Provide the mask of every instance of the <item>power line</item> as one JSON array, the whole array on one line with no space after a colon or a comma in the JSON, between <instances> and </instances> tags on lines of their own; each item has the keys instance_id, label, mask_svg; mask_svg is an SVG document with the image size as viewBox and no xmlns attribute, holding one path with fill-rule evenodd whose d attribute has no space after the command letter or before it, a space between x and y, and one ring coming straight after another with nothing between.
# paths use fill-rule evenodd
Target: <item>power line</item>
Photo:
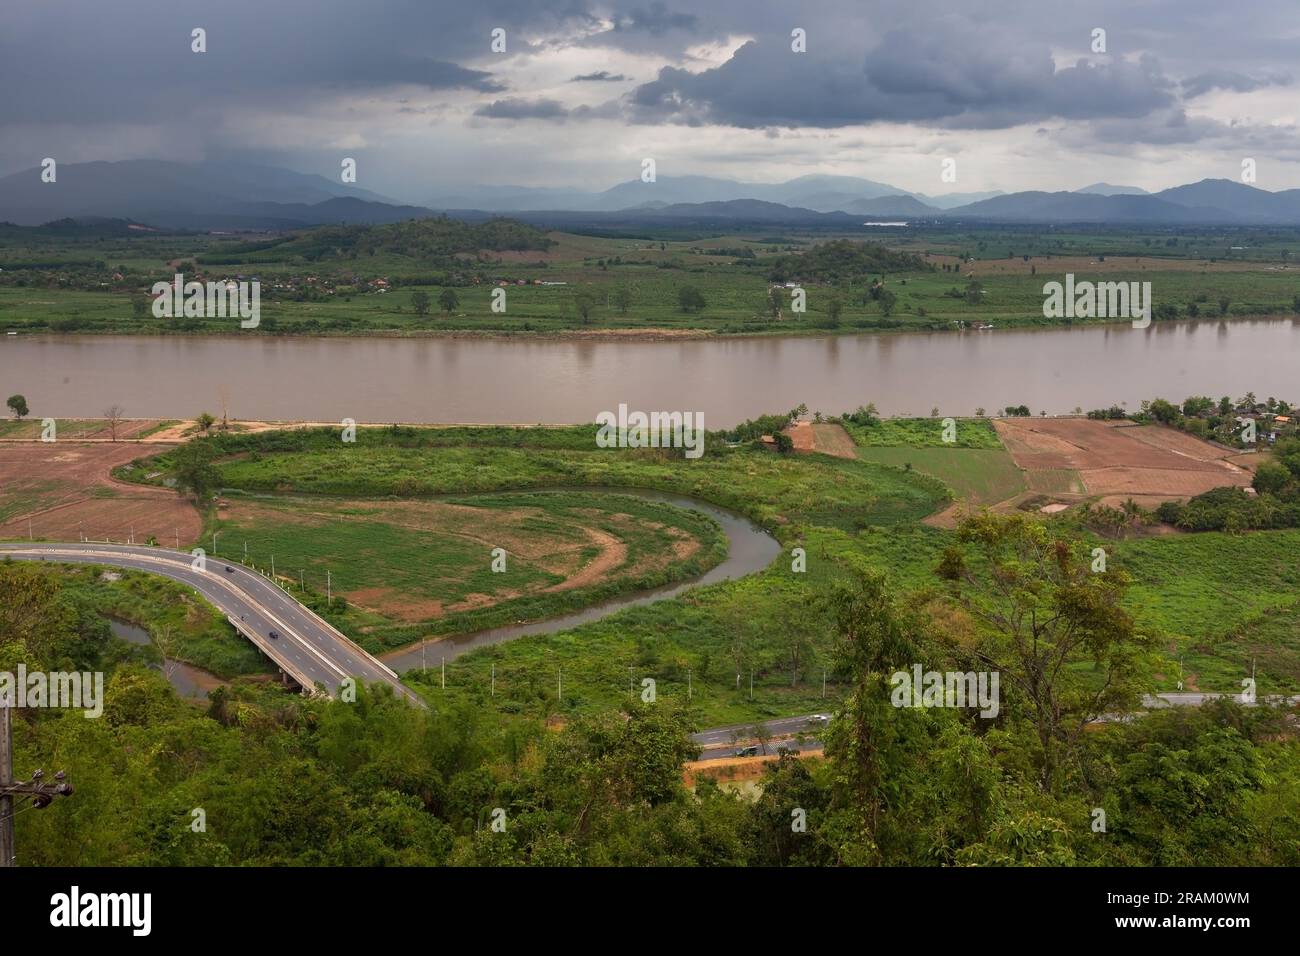
<instances>
[{"instance_id":1,"label":"power line","mask_svg":"<svg viewBox=\"0 0 1300 956\"><path fill-rule=\"evenodd\" d=\"M56 796L70 796L73 792L72 786L66 782L64 771L57 771L54 784L43 782L44 772L39 769L34 772L29 782L18 782L13 779L12 758L13 753L12 736L12 708L0 705L0 867L16 866L13 818L19 813L32 809L42 809L50 804ZM30 800L32 804L19 810L14 809L15 801Z\"/></svg>"}]
</instances>

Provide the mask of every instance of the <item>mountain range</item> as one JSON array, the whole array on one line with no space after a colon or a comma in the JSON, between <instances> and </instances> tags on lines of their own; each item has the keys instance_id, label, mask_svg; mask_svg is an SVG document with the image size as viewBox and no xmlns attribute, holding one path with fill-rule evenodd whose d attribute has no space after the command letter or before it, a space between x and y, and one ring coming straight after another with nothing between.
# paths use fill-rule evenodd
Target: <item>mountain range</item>
<instances>
[{"instance_id":1,"label":"mountain range","mask_svg":"<svg viewBox=\"0 0 1300 956\"><path fill-rule=\"evenodd\" d=\"M659 177L656 182L628 181L598 192L561 188L506 186L474 186L436 194L420 205L406 205L380 194L319 176L276 167L220 162L186 164L156 160L60 164L55 183L43 183L38 167L0 178L0 222L28 226L66 219L118 218L161 228L218 231L277 231L331 223L381 224L447 213L472 220L507 213L540 225L617 224L670 220L683 223L776 223L852 227L871 220L1184 225L1300 225L1300 189L1271 192L1231 180L1211 179L1150 193L1136 187L1096 183L1074 191L919 194L860 177L808 175L780 183L749 183L704 176Z\"/></svg>"}]
</instances>

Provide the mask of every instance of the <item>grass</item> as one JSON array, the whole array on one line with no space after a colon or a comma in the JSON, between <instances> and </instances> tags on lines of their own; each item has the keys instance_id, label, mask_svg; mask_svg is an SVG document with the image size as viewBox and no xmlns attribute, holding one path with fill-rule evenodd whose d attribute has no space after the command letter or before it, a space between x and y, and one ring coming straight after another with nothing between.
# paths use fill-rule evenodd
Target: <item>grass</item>
<instances>
[{"instance_id":1,"label":"grass","mask_svg":"<svg viewBox=\"0 0 1300 956\"><path fill-rule=\"evenodd\" d=\"M471 430L468 446L454 446L460 429L408 430L437 444L432 447L385 447L381 431L354 446L341 446L330 430L318 430L318 435L284 439L283 445L305 447L305 451L252 452L221 466L224 485L251 491L342 495L415 497L578 485L652 489L700 497L740 512L770 529L789 524L817 524L847 529L908 523L933 512L946 498L946 491L935 481L876 464L819 456L786 456L748 449L721 449L718 442L699 460L684 460L653 449L625 450L595 448L588 427L553 429L482 428Z\"/></svg>"},{"instance_id":2,"label":"grass","mask_svg":"<svg viewBox=\"0 0 1300 956\"><path fill-rule=\"evenodd\" d=\"M289 496L324 495L344 509L343 496L420 499L451 493L470 503L518 501L522 489L576 486L650 488L690 495L741 511L772 531L786 551L768 569L740 580L693 589L680 598L634 607L563 633L536 636L480 650L448 663L445 690L440 669L407 676L430 697L469 695L485 708L510 713L584 712L616 707L650 677L660 699L689 700L702 727L824 709L843 692L831 664L829 623L818 599L851 558L886 570L901 593L936 587L934 568L953 533L917 523L948 500L948 490L995 496L1015 489L1004 451L980 447L951 448L932 443L926 420L914 420L892 431L912 446L862 446L863 460L790 455L711 444L704 457L693 462L658 450L595 450L589 428L529 429L490 428L361 430L356 446L342 446L331 430L252 434L219 439L223 483L246 494L275 495L276 507L293 510ZM1202 690L1236 691L1254 658L1262 693L1300 686L1295 629L1300 531L1242 535L1184 535L1101 543L1134 579L1127 605L1143 625L1167 635L1170 662L1159 689L1175 690L1179 663ZM288 520L266 531L286 536L276 547L343 551L370 546L363 540L292 540L297 525ZM382 557L390 542L370 549L384 560L405 565L420 561L419 542L394 538L395 558ZM807 551L807 573L793 573L788 550L797 545ZM355 618L339 624L365 642L364 623ZM971 430L971 444L987 442L991 430ZM914 465L910 473L895 466L900 457ZM827 668L827 699L822 698L822 668Z\"/></svg>"},{"instance_id":3,"label":"grass","mask_svg":"<svg viewBox=\"0 0 1300 956\"><path fill-rule=\"evenodd\" d=\"M1054 230L906 229L884 235L853 232L850 239L882 241L893 248L945 257L955 267L957 255L975 257L955 271L915 271L884 276L897 301L890 315L863 293L875 275L862 274L843 286L807 284L807 312L771 316L764 306L774 258L835 236L806 231L769 243L761 233L689 234L673 224L659 224L637 238L550 233L551 250L489 255L463 273L481 272L480 282L455 287L461 303L448 314L436 310L442 286L427 261L387 252L358 260L281 258L275 250L251 255L245 264L225 263L232 240L198 236L110 238L93 245L73 240L47 242L35 251L15 237L0 237L0 255L11 275L0 288L0 323L6 330L108 333L350 334L456 332L546 335L575 329L702 330L718 334L823 334L831 332L952 330L977 321L1000 327L1059 326L1067 321L1042 316L1043 284L1072 271L1078 280L1151 281L1156 305L1173 305L1184 319L1192 306L1205 318L1219 318L1221 296L1229 300L1225 316L1291 315L1296 285L1289 230L1239 230L1231 235L1208 230L1184 236L1145 236L1137 231L1058 233ZM257 274L263 282L262 323L257 331L242 330L231 319L174 320L136 314L131 304L151 283L174 275L170 261L209 256L211 275ZM275 293L276 282L308 275L337 282L336 294ZM677 293L685 284L701 288L708 305L690 315L677 308ZM349 283L356 276L391 280L389 292L359 290ZM491 310L492 290L508 281L506 312ZM585 322L575 306L578 292L588 293L596 304ZM418 315L412 297L426 292L436 305L430 313ZM963 293L972 278L985 287L976 302L967 302ZM633 299L626 313L615 305L615 293L626 288ZM833 299L844 305L838 323L826 311ZM39 268L14 271L13 263L40 262ZM128 271L124 281L111 278L120 266ZM553 286L534 285L535 280L565 283Z\"/></svg>"},{"instance_id":4,"label":"grass","mask_svg":"<svg viewBox=\"0 0 1300 956\"><path fill-rule=\"evenodd\" d=\"M1135 577L1130 603L1147 621L1169 635L1171 650L1181 655L1184 672L1196 673L1201 690L1240 690L1240 678L1249 675L1252 658L1259 658L1257 677L1261 691L1300 687L1300 629L1294 628L1300 608L1300 530L1280 530L1237 535L1208 532L1113 543L1116 563Z\"/></svg>"},{"instance_id":5,"label":"grass","mask_svg":"<svg viewBox=\"0 0 1300 956\"><path fill-rule=\"evenodd\" d=\"M858 446L864 447L965 448L1000 450L1003 446L991 422L984 419L953 419L954 431L948 432L945 428L945 420L941 417L925 418L885 418L872 425L860 425L847 420L842 422ZM954 440L945 441L945 434L951 434Z\"/></svg>"},{"instance_id":6,"label":"grass","mask_svg":"<svg viewBox=\"0 0 1300 956\"><path fill-rule=\"evenodd\" d=\"M521 640L479 651L449 663L447 693L476 694L489 706L525 710L553 708L562 682L564 712L615 706L626 697L629 665L639 689L641 676L654 677L661 699L678 699L689 693L703 723L724 723L822 708L822 668L830 668L829 631L815 599L825 584L844 573L834 556L856 550L855 536L869 529L905 529L946 502L946 492L936 480L873 463L822 456L800 456L713 445L703 458L691 461L656 450L595 450L589 428L539 430L506 428L362 430L356 447L341 445L330 431L250 435L221 440L230 457L219 464L225 486L257 494L418 498L455 492L467 503L516 502L527 495L502 495L503 488L573 486L647 488L695 496L746 514L769 529L787 548L799 544L808 550L808 572L793 573L788 552L767 570L740 580L693 589L681 598L628 609L571 631ZM364 644L377 638L408 637L415 629L360 632L361 620L330 617ZM443 692L440 671L411 679L430 686L431 700ZM283 522L279 534L302 534L294 522ZM827 691L832 700L841 691L831 671ZM497 698L490 698L492 665L497 665ZM749 697L749 670L754 674L753 701ZM280 547L315 547L286 540ZM437 633L438 621L421 630ZM325 603L309 592L308 603Z\"/></svg>"},{"instance_id":7,"label":"grass","mask_svg":"<svg viewBox=\"0 0 1300 956\"><path fill-rule=\"evenodd\" d=\"M623 495L586 493L504 494L447 499L439 503L457 510L448 515L384 500L230 496L229 517L211 519L203 537L219 532L218 542L228 559L242 559L246 541L250 563L268 569L274 556L277 573L286 580L303 581L320 598L330 569L335 606L328 616L375 654L429 636L472 631L510 622L554 617L623 593L663 585L701 574L726 557L726 538L716 523L703 514ZM585 586L546 591L565 582L567 575L547 568L558 560L575 572L600 553L584 529L616 538L627 551L618 565ZM506 571L492 570L492 547L506 547ZM673 546L690 538L699 548L689 556L674 558ZM561 553L567 549L575 554L565 562Z\"/></svg>"},{"instance_id":8,"label":"grass","mask_svg":"<svg viewBox=\"0 0 1300 956\"><path fill-rule=\"evenodd\" d=\"M144 572L80 564L39 563L35 566L47 573L62 575L66 593L75 600L84 601L102 614L130 622L148 631L156 647L167 656L197 666L227 680L239 675L273 673L276 669L253 645L237 633L221 613L186 586L166 578ZM104 578L105 571L120 575L119 581Z\"/></svg>"},{"instance_id":9,"label":"grass","mask_svg":"<svg viewBox=\"0 0 1300 956\"><path fill-rule=\"evenodd\" d=\"M858 456L865 460L904 469L910 468L937 478L950 488L956 498L979 504L993 504L1007 499L1025 490L1024 475L1006 451L999 449L946 447L932 448L870 446L858 448Z\"/></svg>"}]
</instances>

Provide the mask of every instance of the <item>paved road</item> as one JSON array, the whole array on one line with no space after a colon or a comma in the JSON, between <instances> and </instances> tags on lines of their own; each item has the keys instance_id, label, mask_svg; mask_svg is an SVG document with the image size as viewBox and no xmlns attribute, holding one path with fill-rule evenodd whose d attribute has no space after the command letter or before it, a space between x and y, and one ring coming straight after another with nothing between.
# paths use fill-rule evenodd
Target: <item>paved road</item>
<instances>
[{"instance_id":1,"label":"paved road","mask_svg":"<svg viewBox=\"0 0 1300 956\"><path fill-rule=\"evenodd\" d=\"M156 547L84 543L0 543L0 555L24 559L99 564L157 573L189 585L225 613L232 624L287 673L307 689L321 687L333 697L346 677L367 683L388 683L398 694L416 703L422 703L417 696L403 685L395 673L264 576L241 565L209 557L204 571L193 569L191 554ZM273 630L280 636L274 640L268 636Z\"/></svg>"},{"instance_id":2,"label":"paved road","mask_svg":"<svg viewBox=\"0 0 1300 956\"><path fill-rule=\"evenodd\" d=\"M823 750L823 742L813 735L826 724L817 718L830 716L830 711L820 713L713 728L691 735L691 739L702 747L700 760L713 760L731 758L737 749L753 745L752 728L761 722L774 738L767 743L768 755L774 754L781 746L806 752ZM1241 695L1204 692L1172 692L1143 696L1143 707L1149 710L1162 709L1175 706L1200 706L1212 700L1228 697L1241 701ZM1265 697L1262 702L1272 705L1300 705L1300 694L1289 697ZM1133 714L1121 716L1100 718L1100 723L1132 719ZM806 735L802 741L791 739L800 732Z\"/></svg>"},{"instance_id":3,"label":"paved road","mask_svg":"<svg viewBox=\"0 0 1300 956\"><path fill-rule=\"evenodd\" d=\"M825 726L825 722L817 718L831 716L829 711L823 713L745 723L710 729L691 735L692 741L702 746L700 760L713 760L733 757L737 749L752 744L752 728L761 723L765 726L773 739L767 743L767 754L775 754L778 748L783 747L805 751L818 751L823 749L822 741L813 735ZM796 733L806 735L802 741L791 740ZM737 742L733 743L733 735Z\"/></svg>"}]
</instances>

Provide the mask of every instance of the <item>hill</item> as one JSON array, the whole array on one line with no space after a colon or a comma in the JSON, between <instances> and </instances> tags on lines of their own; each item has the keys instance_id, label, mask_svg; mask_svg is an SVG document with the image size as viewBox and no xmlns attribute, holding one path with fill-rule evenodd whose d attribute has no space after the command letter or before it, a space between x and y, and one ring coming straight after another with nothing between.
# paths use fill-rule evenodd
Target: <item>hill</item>
<instances>
[{"instance_id":1,"label":"hill","mask_svg":"<svg viewBox=\"0 0 1300 956\"><path fill-rule=\"evenodd\" d=\"M456 256L472 255L483 251L544 250L554 242L536 228L516 220L499 218L479 223L469 223L444 216L411 220L391 224L326 226L271 241L250 243L224 248L220 255L200 257L201 263L210 265L281 261L298 258L310 262L387 255L400 256L430 264L449 264Z\"/></svg>"}]
</instances>

